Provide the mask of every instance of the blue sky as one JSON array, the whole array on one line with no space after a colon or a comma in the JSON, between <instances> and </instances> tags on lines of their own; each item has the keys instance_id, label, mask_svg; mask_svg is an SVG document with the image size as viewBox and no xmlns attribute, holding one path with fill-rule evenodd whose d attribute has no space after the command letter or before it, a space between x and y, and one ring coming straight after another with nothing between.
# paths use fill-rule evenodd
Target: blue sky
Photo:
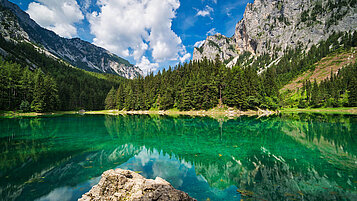
<instances>
[{"instance_id":1,"label":"blue sky","mask_svg":"<svg viewBox=\"0 0 357 201\"><path fill-rule=\"evenodd\" d=\"M204 40L207 36L218 32L228 36L232 36L237 22L241 20L247 3L252 3L254 0L9 0L20 6L23 10L27 11L34 20L42 26L52 30L61 36L69 38L77 37L105 48L141 67L145 71L156 71L191 59L194 47Z\"/></svg>"}]
</instances>

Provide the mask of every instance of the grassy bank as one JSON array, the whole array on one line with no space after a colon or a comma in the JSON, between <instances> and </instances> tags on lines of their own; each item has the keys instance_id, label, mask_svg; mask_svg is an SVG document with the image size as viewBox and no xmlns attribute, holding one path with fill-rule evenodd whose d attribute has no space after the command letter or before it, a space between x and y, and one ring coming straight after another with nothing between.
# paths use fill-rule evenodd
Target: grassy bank
<instances>
[{"instance_id":1,"label":"grassy bank","mask_svg":"<svg viewBox=\"0 0 357 201\"><path fill-rule=\"evenodd\" d=\"M280 112L285 113L317 113L336 114L357 114L357 107L341 107L337 108L307 108L303 109L295 108L285 108L280 110Z\"/></svg>"}]
</instances>

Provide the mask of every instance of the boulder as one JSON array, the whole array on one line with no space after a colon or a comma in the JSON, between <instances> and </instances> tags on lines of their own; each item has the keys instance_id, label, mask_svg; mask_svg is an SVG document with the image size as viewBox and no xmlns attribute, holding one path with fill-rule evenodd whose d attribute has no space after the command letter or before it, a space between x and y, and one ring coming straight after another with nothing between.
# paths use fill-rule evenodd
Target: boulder
<instances>
[{"instance_id":1,"label":"boulder","mask_svg":"<svg viewBox=\"0 0 357 201\"><path fill-rule=\"evenodd\" d=\"M129 170L116 169L114 170L109 170L103 173L101 179L97 185L93 186L91 190L83 195L78 201L102 201L106 200L115 201L119 200L136 201L152 201L150 200L165 201L169 200L178 201L193 201L197 199L192 198L187 194L174 188L170 183L159 177L154 180L145 178L139 174Z\"/></svg>"}]
</instances>

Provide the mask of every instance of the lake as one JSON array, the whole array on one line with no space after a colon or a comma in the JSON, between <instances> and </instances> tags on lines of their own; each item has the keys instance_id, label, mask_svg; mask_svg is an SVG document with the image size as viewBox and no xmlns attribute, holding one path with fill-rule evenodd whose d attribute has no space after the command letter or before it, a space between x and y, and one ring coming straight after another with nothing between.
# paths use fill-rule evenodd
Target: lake
<instances>
[{"instance_id":1,"label":"lake","mask_svg":"<svg viewBox=\"0 0 357 201\"><path fill-rule=\"evenodd\" d=\"M121 168L136 171L148 178L160 177L168 181L176 188L199 200L239 200L243 199L258 200L357 200L357 116L349 115L297 114L281 114L276 116L262 117L239 117L235 119L185 116L172 117L168 116L148 115L109 116L103 115L67 115L55 117L0 119L0 200L59 200L63 201L76 200L98 182L102 173L108 169Z\"/></svg>"}]
</instances>

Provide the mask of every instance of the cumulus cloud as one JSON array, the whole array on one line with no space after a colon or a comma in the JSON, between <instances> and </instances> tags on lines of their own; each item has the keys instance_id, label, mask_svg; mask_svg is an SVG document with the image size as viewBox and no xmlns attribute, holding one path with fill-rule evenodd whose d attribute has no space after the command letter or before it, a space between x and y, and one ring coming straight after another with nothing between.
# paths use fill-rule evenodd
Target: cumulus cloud
<instances>
[{"instance_id":1,"label":"cumulus cloud","mask_svg":"<svg viewBox=\"0 0 357 201\"><path fill-rule=\"evenodd\" d=\"M206 5L206 7L202 10L200 10L196 9L197 13L196 16L200 16L204 17L209 16L212 14L210 13L214 11L213 8L209 7L211 6Z\"/></svg>"},{"instance_id":2,"label":"cumulus cloud","mask_svg":"<svg viewBox=\"0 0 357 201\"><path fill-rule=\"evenodd\" d=\"M142 57L139 63L136 64L139 68L143 70L144 73L154 72L155 71L159 68L159 64L157 63L151 63L147 57L146 56L142 56Z\"/></svg>"},{"instance_id":3,"label":"cumulus cloud","mask_svg":"<svg viewBox=\"0 0 357 201\"><path fill-rule=\"evenodd\" d=\"M180 62L183 63L188 60L190 60L191 56L191 54L189 53L187 53L180 58Z\"/></svg>"},{"instance_id":4,"label":"cumulus cloud","mask_svg":"<svg viewBox=\"0 0 357 201\"><path fill-rule=\"evenodd\" d=\"M77 28L75 27L75 23L81 22L84 18L79 6L75 0L64 0L60 1L56 0L38 0L35 2L30 3L28 8L27 13L29 13L30 17L43 27L53 31L63 37L71 38L77 35Z\"/></svg>"},{"instance_id":5,"label":"cumulus cloud","mask_svg":"<svg viewBox=\"0 0 357 201\"><path fill-rule=\"evenodd\" d=\"M195 47L199 48L200 47L204 44L205 40L201 40L203 41L198 41L194 44L194 48Z\"/></svg>"},{"instance_id":6,"label":"cumulus cloud","mask_svg":"<svg viewBox=\"0 0 357 201\"><path fill-rule=\"evenodd\" d=\"M82 13L86 13L88 9L89 9L91 5L93 0L82 0L80 1L79 2L80 6L82 11L84 12Z\"/></svg>"},{"instance_id":7,"label":"cumulus cloud","mask_svg":"<svg viewBox=\"0 0 357 201\"><path fill-rule=\"evenodd\" d=\"M176 17L176 11L180 6L179 0L132 0L128 1L122 0L98 0L97 4L100 8L100 12L93 12L87 16L89 22L91 27L91 32L95 37L93 40L94 44L101 46L121 56L130 57L134 58L138 66L145 70L153 68L158 68L158 62L173 61L180 60L186 56L186 50L181 39L172 29L172 19ZM151 52L154 63L151 63L147 57L147 52Z\"/></svg>"}]
</instances>

